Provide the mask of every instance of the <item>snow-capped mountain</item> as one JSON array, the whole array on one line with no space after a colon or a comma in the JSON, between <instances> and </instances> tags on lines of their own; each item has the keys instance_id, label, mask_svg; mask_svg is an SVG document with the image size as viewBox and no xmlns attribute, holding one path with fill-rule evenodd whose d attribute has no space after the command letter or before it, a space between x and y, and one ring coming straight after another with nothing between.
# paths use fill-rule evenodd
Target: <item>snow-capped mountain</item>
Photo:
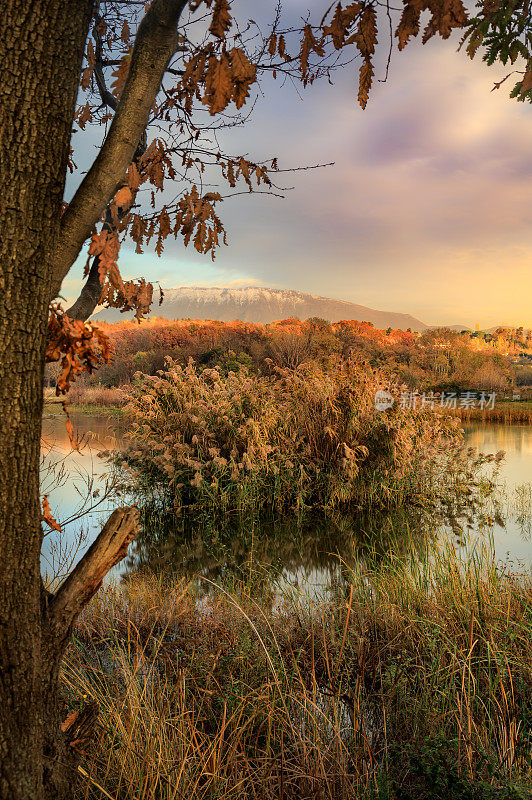
<instances>
[{"instance_id":1,"label":"snow-capped mountain","mask_svg":"<svg viewBox=\"0 0 532 800\"><path fill-rule=\"evenodd\" d=\"M283 319L294 318L305 320L311 317L319 317L332 322L343 320L355 320L371 322L376 328L384 329L391 327L397 329L421 331L427 328L426 324L407 314L375 310L349 302L304 293L299 291L254 287L233 288L213 287L177 287L167 289L161 306L154 304L152 314L169 319L209 319L223 321L240 320L246 322L267 323ZM123 315L113 309L103 309L92 318L111 322L127 319L129 315Z\"/></svg>"}]
</instances>

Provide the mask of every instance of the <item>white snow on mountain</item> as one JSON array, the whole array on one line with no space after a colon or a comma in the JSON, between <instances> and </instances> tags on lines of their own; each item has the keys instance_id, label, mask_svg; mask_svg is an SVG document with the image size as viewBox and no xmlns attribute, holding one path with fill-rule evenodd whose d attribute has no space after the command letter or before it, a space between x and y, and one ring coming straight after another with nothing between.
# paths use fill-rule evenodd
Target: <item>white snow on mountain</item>
<instances>
[{"instance_id":1,"label":"white snow on mountain","mask_svg":"<svg viewBox=\"0 0 532 800\"><path fill-rule=\"evenodd\" d=\"M343 320L355 320L371 322L378 328L395 328L421 331L427 328L426 324L407 314L377 310L349 302L308 294L294 290L257 287L214 287L184 286L165 289L162 306L153 305L152 314L169 319L210 319L224 321L240 320L246 322L266 323L289 318L307 319L311 317L320 317L331 322ZM93 318L111 322L128 318L113 309L102 309Z\"/></svg>"}]
</instances>

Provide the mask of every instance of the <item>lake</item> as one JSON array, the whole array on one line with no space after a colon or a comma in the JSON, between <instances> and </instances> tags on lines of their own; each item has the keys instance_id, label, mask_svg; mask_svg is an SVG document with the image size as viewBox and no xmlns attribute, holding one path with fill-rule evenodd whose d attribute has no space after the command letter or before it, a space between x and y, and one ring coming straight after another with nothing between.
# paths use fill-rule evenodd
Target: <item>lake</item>
<instances>
[{"instance_id":1,"label":"lake","mask_svg":"<svg viewBox=\"0 0 532 800\"><path fill-rule=\"evenodd\" d=\"M532 569L531 506L532 502L532 427L524 425L488 425L466 426L466 442L484 453L507 452L499 476L501 487L494 502L490 500L484 513L449 524L428 518L415 509L408 508L370 518L334 516L324 521L266 520L234 530L202 530L168 523L158 514L147 518L143 530L124 561L114 569L114 577L130 575L137 571L168 572L191 578L199 576L215 581L232 576L238 579L260 572L273 584L308 588L312 592L341 577L342 570L369 549L375 554L391 548L408 552L431 541L448 541L465 552L477 547L490 548L499 562L519 571ZM75 432L80 441L80 452L73 452L66 430L64 414L47 410L43 423L43 493L47 493L53 515L63 526L63 534L51 533L45 537L42 556L43 573L60 579L88 547L119 498L106 495L110 466L97 453L119 447L124 433L120 419L109 415L71 414Z\"/></svg>"}]
</instances>

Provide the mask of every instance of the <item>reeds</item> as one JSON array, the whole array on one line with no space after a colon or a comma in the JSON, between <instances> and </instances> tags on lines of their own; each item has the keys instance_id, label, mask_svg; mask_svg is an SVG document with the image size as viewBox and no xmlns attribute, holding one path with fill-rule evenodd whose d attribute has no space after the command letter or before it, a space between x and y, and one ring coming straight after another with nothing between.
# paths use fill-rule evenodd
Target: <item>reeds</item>
<instances>
[{"instance_id":1,"label":"reeds","mask_svg":"<svg viewBox=\"0 0 532 800\"><path fill-rule=\"evenodd\" d=\"M102 407L122 407L129 401L129 397L123 388L115 387L108 387L100 385L90 386L79 383L75 383L70 390L67 397L67 401L77 406Z\"/></svg>"},{"instance_id":2,"label":"reeds","mask_svg":"<svg viewBox=\"0 0 532 800\"><path fill-rule=\"evenodd\" d=\"M528 402L508 402L497 405L493 408L482 408L460 409L455 412L461 419L467 422L487 422L509 424L532 424L532 403Z\"/></svg>"},{"instance_id":3,"label":"reeds","mask_svg":"<svg viewBox=\"0 0 532 800\"><path fill-rule=\"evenodd\" d=\"M292 798L300 800L328 798L429 798L435 800L529 797L532 790L532 587L530 578L500 574L484 553L464 562L451 550L438 552L423 563L392 560L377 567L367 563L348 572L333 601L311 604L301 598L266 600L250 594L245 584L237 594L215 586L201 601L192 586L158 580L137 579L99 594L80 619L64 668L65 691L70 709L83 699L96 701L102 710L96 740L83 752L81 797L137 800L177 798Z\"/></svg>"},{"instance_id":4,"label":"reeds","mask_svg":"<svg viewBox=\"0 0 532 800\"><path fill-rule=\"evenodd\" d=\"M204 515L257 514L264 510L300 512L308 508L330 510L336 508L390 508L406 502L423 502L461 481L466 484L474 464L461 450L462 434L457 419L431 411L400 408L398 404L382 412L375 407L375 393L384 383L374 371L348 360L336 360L325 366L313 362L294 369L273 369L271 375L257 376L242 370L225 376L215 369L199 372L191 362L185 370L175 364L157 377L138 375L132 402L127 408L131 446L118 462L129 467L136 490L162 494L164 504L178 512L191 509Z\"/></svg>"}]
</instances>

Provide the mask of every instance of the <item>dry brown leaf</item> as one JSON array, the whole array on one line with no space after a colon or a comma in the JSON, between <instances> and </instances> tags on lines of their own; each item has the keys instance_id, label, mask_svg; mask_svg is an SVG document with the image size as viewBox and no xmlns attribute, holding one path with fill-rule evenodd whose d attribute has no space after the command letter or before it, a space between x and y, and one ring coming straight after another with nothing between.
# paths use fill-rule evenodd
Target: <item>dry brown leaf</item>
<instances>
[{"instance_id":1,"label":"dry brown leaf","mask_svg":"<svg viewBox=\"0 0 532 800\"><path fill-rule=\"evenodd\" d=\"M230 6L228 0L215 0L215 4L211 23L209 27L210 32L215 36L221 39L225 38L226 34L231 26L232 20Z\"/></svg>"},{"instance_id":2,"label":"dry brown leaf","mask_svg":"<svg viewBox=\"0 0 532 800\"><path fill-rule=\"evenodd\" d=\"M87 122L92 122L92 117L89 103L87 102L83 107L78 115L77 119L79 126L83 131Z\"/></svg>"},{"instance_id":3,"label":"dry brown leaf","mask_svg":"<svg viewBox=\"0 0 532 800\"><path fill-rule=\"evenodd\" d=\"M48 499L46 493L42 499L42 519L50 528L59 532L62 532L62 527L52 515Z\"/></svg>"},{"instance_id":4,"label":"dry brown leaf","mask_svg":"<svg viewBox=\"0 0 532 800\"><path fill-rule=\"evenodd\" d=\"M314 52L321 57L324 53L323 45L316 39L310 25L306 24L303 31L303 37L301 41L299 57L301 74L303 79L305 80L308 72L308 60L311 52Z\"/></svg>"},{"instance_id":5,"label":"dry brown leaf","mask_svg":"<svg viewBox=\"0 0 532 800\"><path fill-rule=\"evenodd\" d=\"M525 74L521 85L520 92L522 94L524 94L532 89L532 69L529 69Z\"/></svg>"},{"instance_id":6,"label":"dry brown leaf","mask_svg":"<svg viewBox=\"0 0 532 800\"><path fill-rule=\"evenodd\" d=\"M120 188L115 195L114 200L115 204L121 209L125 209L129 207L133 201L134 197L134 194L129 186L125 186Z\"/></svg>"},{"instance_id":7,"label":"dry brown leaf","mask_svg":"<svg viewBox=\"0 0 532 800\"><path fill-rule=\"evenodd\" d=\"M121 36L120 34L121 41L125 44L129 43L130 35L130 29L127 20L124 20L121 31Z\"/></svg>"},{"instance_id":8,"label":"dry brown leaf","mask_svg":"<svg viewBox=\"0 0 532 800\"><path fill-rule=\"evenodd\" d=\"M219 60L214 53L210 56L205 79L206 92L202 102L209 107L210 114L213 115L222 111L226 108L230 101L233 93L233 85L230 58L227 53L222 52Z\"/></svg>"},{"instance_id":9,"label":"dry brown leaf","mask_svg":"<svg viewBox=\"0 0 532 800\"><path fill-rule=\"evenodd\" d=\"M111 84L111 90L114 96L119 100L125 85L129 71L131 58L131 54L127 53L121 60L118 66L112 74L113 80Z\"/></svg>"},{"instance_id":10,"label":"dry brown leaf","mask_svg":"<svg viewBox=\"0 0 532 800\"><path fill-rule=\"evenodd\" d=\"M365 109L368 101L370 88L371 88L374 71L373 66L370 60L368 60L363 62L360 68L359 86L358 95L358 101L362 109Z\"/></svg>"}]
</instances>

